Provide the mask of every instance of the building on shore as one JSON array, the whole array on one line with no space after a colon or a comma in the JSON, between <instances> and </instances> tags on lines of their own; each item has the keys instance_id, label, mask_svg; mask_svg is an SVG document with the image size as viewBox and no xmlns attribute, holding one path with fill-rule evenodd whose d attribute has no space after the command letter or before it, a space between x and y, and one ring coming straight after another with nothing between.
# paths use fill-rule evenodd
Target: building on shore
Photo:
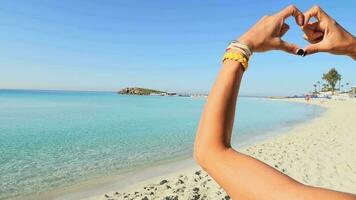
<instances>
[{"instance_id":1,"label":"building on shore","mask_svg":"<svg viewBox=\"0 0 356 200\"><path fill-rule=\"evenodd\" d=\"M169 92L163 92L159 93L150 93L150 96L178 96L177 93Z\"/></svg>"},{"instance_id":2,"label":"building on shore","mask_svg":"<svg viewBox=\"0 0 356 200\"><path fill-rule=\"evenodd\" d=\"M354 86L352 87L351 88L350 96L356 98L356 86Z\"/></svg>"}]
</instances>

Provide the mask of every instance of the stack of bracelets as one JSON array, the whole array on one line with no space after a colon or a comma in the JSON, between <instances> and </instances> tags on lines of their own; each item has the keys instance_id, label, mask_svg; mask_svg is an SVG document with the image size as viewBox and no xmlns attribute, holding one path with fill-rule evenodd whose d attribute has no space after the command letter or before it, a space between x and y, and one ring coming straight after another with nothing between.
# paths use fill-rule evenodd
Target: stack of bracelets
<instances>
[{"instance_id":1,"label":"stack of bracelets","mask_svg":"<svg viewBox=\"0 0 356 200\"><path fill-rule=\"evenodd\" d=\"M233 60L239 62L240 62L243 67L244 71L246 71L248 67L248 62L249 58L252 54L252 53L249 47L246 45L236 40L233 40L229 45L226 51L230 50L234 50L234 52L226 52L223 57L223 62L228 59L229 60Z\"/></svg>"}]
</instances>

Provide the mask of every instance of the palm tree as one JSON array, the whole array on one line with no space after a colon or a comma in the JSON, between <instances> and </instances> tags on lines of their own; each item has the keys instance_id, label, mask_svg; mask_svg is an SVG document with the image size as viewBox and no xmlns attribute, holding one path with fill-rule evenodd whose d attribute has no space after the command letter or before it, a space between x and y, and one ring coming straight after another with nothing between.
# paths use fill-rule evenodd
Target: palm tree
<instances>
[{"instance_id":1,"label":"palm tree","mask_svg":"<svg viewBox=\"0 0 356 200\"><path fill-rule=\"evenodd\" d=\"M339 81L339 90L340 88L341 76L337 71L335 68L333 68L330 70L325 74L324 73L322 79L326 80L328 83L331 89L333 95L334 95L335 87L338 81Z\"/></svg>"},{"instance_id":2,"label":"palm tree","mask_svg":"<svg viewBox=\"0 0 356 200\"><path fill-rule=\"evenodd\" d=\"M322 91L325 91L323 92L327 91L327 85L328 84L324 83L322 85Z\"/></svg>"},{"instance_id":3,"label":"palm tree","mask_svg":"<svg viewBox=\"0 0 356 200\"><path fill-rule=\"evenodd\" d=\"M317 81L318 87L318 93L320 93L321 89L320 91L320 86L321 82L319 81Z\"/></svg>"},{"instance_id":4,"label":"palm tree","mask_svg":"<svg viewBox=\"0 0 356 200\"><path fill-rule=\"evenodd\" d=\"M317 84L313 84L314 88L314 93L313 91L314 95L317 94Z\"/></svg>"}]
</instances>

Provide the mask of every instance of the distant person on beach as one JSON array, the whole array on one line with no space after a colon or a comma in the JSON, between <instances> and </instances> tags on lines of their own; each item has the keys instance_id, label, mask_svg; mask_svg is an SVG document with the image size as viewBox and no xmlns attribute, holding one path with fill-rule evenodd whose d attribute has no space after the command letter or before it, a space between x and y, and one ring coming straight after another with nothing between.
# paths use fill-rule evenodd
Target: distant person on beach
<instances>
[{"instance_id":1,"label":"distant person on beach","mask_svg":"<svg viewBox=\"0 0 356 200\"><path fill-rule=\"evenodd\" d=\"M310 99L311 99L310 95L306 95L305 99L309 104Z\"/></svg>"},{"instance_id":2,"label":"distant person on beach","mask_svg":"<svg viewBox=\"0 0 356 200\"><path fill-rule=\"evenodd\" d=\"M319 52L326 52L339 55L347 55L356 60L356 38L348 32L323 11L320 7L316 6L303 13L294 6L290 6L280 12L270 16L265 16L237 40L230 43L222 60L222 67L212 88L203 112L197 132L194 150L195 159L217 182L229 195L232 199L243 200L356 200L356 195L310 186L300 183L266 164L254 158L234 150L231 146L231 137L234 121L235 110L238 92L243 74L248 68L248 62L252 52L264 52L272 50L280 50L290 53L304 56ZM290 16L294 17L297 23L305 33L304 38L311 43L305 49L300 49L297 45L286 42L280 38L288 31L289 27L284 21ZM317 18L316 22L308 22L313 17Z\"/></svg>"}]
</instances>

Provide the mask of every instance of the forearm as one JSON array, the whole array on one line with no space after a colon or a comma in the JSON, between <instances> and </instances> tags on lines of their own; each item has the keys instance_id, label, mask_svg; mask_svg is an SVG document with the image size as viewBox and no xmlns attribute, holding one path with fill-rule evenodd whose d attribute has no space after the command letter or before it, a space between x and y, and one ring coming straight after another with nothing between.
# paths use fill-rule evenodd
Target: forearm
<instances>
[{"instance_id":1,"label":"forearm","mask_svg":"<svg viewBox=\"0 0 356 200\"><path fill-rule=\"evenodd\" d=\"M195 157L198 162L225 190L233 199L237 198L246 199L262 199L266 193L276 187L289 193L293 193L300 185L267 165L248 156L241 154L230 147L230 142L233 126L236 103L240 84L243 73L242 67L240 63L234 61L226 60L224 63L215 83L212 88L204 110L201 119L198 129L195 145ZM272 178L274 176L277 178Z\"/></svg>"},{"instance_id":2,"label":"forearm","mask_svg":"<svg viewBox=\"0 0 356 200\"><path fill-rule=\"evenodd\" d=\"M216 81L211 90L201 118L197 132L197 135L195 143L195 155L199 161L199 157L206 155L211 155L222 150L224 150L230 147L231 136L234 120L236 101L241 80L243 73L243 66L238 62L230 60L226 60L223 64L219 74L218 75Z\"/></svg>"}]
</instances>

